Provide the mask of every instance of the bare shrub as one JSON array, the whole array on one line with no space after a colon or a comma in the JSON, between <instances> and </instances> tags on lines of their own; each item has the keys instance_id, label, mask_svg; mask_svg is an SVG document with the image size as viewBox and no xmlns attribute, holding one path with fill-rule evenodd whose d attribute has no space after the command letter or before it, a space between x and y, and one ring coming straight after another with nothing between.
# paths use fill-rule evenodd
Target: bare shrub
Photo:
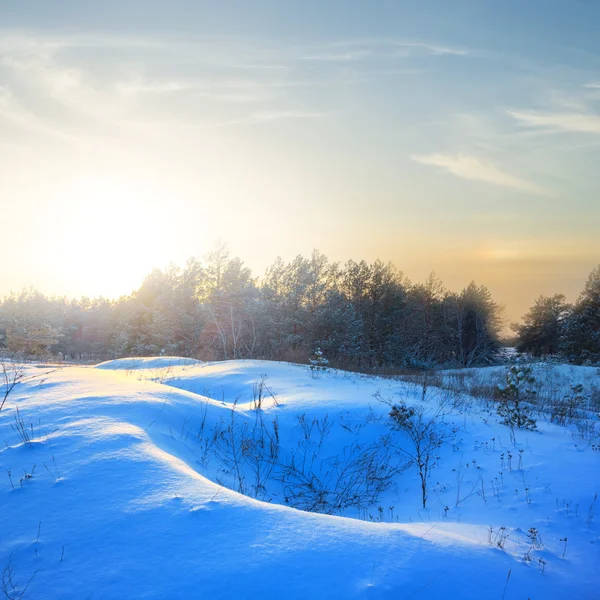
<instances>
[{"instance_id":1,"label":"bare shrub","mask_svg":"<svg viewBox=\"0 0 600 600\"><path fill-rule=\"evenodd\" d=\"M14 415L14 419L15 423L11 425L12 429L17 433L22 443L31 446L33 445L32 440L35 437L33 425L32 421L29 425L26 424L18 406Z\"/></svg>"},{"instance_id":2,"label":"bare shrub","mask_svg":"<svg viewBox=\"0 0 600 600\"><path fill-rule=\"evenodd\" d=\"M214 453L225 473L232 476L236 491L246 495L250 495L258 499L265 499L267 495L266 485L273 472L279 456L279 428L276 418L272 423L271 429L266 425L262 412L257 410L254 414L254 423L250 423L248 419L236 416L237 403L233 404L230 423L224 429L216 431L213 435Z\"/></svg>"},{"instance_id":3,"label":"bare shrub","mask_svg":"<svg viewBox=\"0 0 600 600\"><path fill-rule=\"evenodd\" d=\"M0 588L4 596L8 600L22 600L29 586L37 574L39 570L36 570L26 583L23 584L16 579L13 557L12 553L11 553L0 577Z\"/></svg>"},{"instance_id":4,"label":"bare shrub","mask_svg":"<svg viewBox=\"0 0 600 600\"><path fill-rule=\"evenodd\" d=\"M0 362L2 378L0 386L0 411L2 410L10 394L17 385L22 382L25 376L25 369L24 365L5 361Z\"/></svg>"},{"instance_id":5,"label":"bare shrub","mask_svg":"<svg viewBox=\"0 0 600 600\"><path fill-rule=\"evenodd\" d=\"M584 393L583 385L578 384L571 387L570 393L564 395L562 399L553 405L551 411L551 421L561 425L567 425L582 416L581 410L587 405L588 398Z\"/></svg>"},{"instance_id":6,"label":"bare shrub","mask_svg":"<svg viewBox=\"0 0 600 600\"><path fill-rule=\"evenodd\" d=\"M332 514L350 507L365 508L378 502L380 494L390 486L393 478L403 467L393 464L395 453L388 436L383 436L373 444L362 444L356 439L343 448L343 453L323 457L325 442L335 424L328 416L310 419L305 413L297 417L297 439L285 457L281 455L279 424L277 418L269 422L261 409L251 412L252 417L237 410L237 403L233 404L230 421L215 427L210 441L205 442L203 447L212 449L212 453L222 469L223 476L231 478L232 488L241 493L263 500L270 501L268 486L269 481L281 484L284 503L308 511Z\"/></svg>"},{"instance_id":7,"label":"bare shrub","mask_svg":"<svg viewBox=\"0 0 600 600\"><path fill-rule=\"evenodd\" d=\"M392 421L392 428L404 432L408 437L410 444L409 448L405 448L398 443L395 444L396 449L410 460L410 464L415 464L418 470L421 486L422 507L426 509L429 476L438 459L437 452L444 442L452 437L452 433L444 421L445 412L442 406L429 413L423 406L410 407L402 403L393 405L389 414Z\"/></svg>"},{"instance_id":8,"label":"bare shrub","mask_svg":"<svg viewBox=\"0 0 600 600\"><path fill-rule=\"evenodd\" d=\"M263 399L268 396L270 396L276 405L278 404L277 400L269 386L266 383L268 376L263 373L258 380L253 383L252 386L253 408L256 410L260 410L262 406Z\"/></svg>"},{"instance_id":9,"label":"bare shrub","mask_svg":"<svg viewBox=\"0 0 600 600\"><path fill-rule=\"evenodd\" d=\"M392 465L393 452L389 437L383 436L375 443L363 447L356 441L345 447L341 456L335 456L320 462L320 469L314 469L314 460L307 460L307 452L292 453L287 462L279 466L279 478L284 491L284 501L291 506L307 511L331 514L352 507L361 508L376 504L381 493L388 489L395 474L401 469Z\"/></svg>"}]
</instances>

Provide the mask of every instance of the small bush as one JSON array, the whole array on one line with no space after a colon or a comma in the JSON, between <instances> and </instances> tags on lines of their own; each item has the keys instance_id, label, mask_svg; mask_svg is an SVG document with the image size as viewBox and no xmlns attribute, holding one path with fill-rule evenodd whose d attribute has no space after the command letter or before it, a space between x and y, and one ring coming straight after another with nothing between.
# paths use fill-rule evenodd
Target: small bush
<instances>
[{"instance_id":1,"label":"small bush","mask_svg":"<svg viewBox=\"0 0 600 600\"><path fill-rule=\"evenodd\" d=\"M562 400L555 404L552 409L551 417L551 421L561 425L565 425L570 423L577 419L581 416L581 409L584 408L589 398L583 392L583 385L578 384L571 387L571 392L565 395Z\"/></svg>"}]
</instances>

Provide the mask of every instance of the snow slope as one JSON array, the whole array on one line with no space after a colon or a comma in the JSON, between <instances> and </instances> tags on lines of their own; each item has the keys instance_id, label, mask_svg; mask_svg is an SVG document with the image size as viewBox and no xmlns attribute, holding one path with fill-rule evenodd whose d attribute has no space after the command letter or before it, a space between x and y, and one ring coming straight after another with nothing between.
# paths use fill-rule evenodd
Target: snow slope
<instances>
[{"instance_id":1,"label":"snow slope","mask_svg":"<svg viewBox=\"0 0 600 600\"><path fill-rule=\"evenodd\" d=\"M344 516L309 513L286 506L281 486L273 479L260 494L271 502L261 502L226 488L235 482L215 457L206 451L200 431L211 432L230 421L233 403L240 422L256 423L257 416L278 422L282 458L296 452L303 435L298 417L327 418L332 425L315 466L321 476L333 454L342 455L356 439L365 444L391 433L387 423L388 407L373 396L419 403L420 389L404 383L330 371L316 378L303 366L257 361L233 361L224 363L168 365L157 383L157 364L128 375L128 369L68 367L17 386L0 415L0 474L11 473L0 480L0 571L13 564L13 582L20 589L34 576L23 598L288 598L590 598L599 597L596 569L600 563L598 503L588 512L595 493L600 490L599 471L600 453L564 428L541 422L539 432L517 433L517 447L510 443L508 429L483 407L455 410L446 417L457 430L455 439L441 448L438 466L434 471L428 509L422 510L415 468L399 473L376 507L344 509ZM265 373L268 389L260 412L253 409L253 386ZM525 562L528 528L537 527L544 546L531 552L532 560ZM503 550L494 543L500 526L510 534ZM20 417L31 440L25 443L14 427ZM459 474L463 497L456 507ZM438 398L433 390L427 402L433 407ZM506 462L509 450L514 456L510 470Z\"/></svg>"},{"instance_id":2,"label":"snow slope","mask_svg":"<svg viewBox=\"0 0 600 600\"><path fill-rule=\"evenodd\" d=\"M171 367L192 365L201 363L195 359L179 357L163 356L161 357L139 357L111 360L96 365L96 368L112 370L127 370L150 369L166 369Z\"/></svg>"}]
</instances>

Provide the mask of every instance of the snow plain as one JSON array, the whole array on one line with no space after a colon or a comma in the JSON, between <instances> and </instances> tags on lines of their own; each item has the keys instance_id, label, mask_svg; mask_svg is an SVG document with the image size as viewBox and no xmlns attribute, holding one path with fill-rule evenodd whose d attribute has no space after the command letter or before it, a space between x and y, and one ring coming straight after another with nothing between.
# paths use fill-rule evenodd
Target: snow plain
<instances>
[{"instance_id":1,"label":"snow plain","mask_svg":"<svg viewBox=\"0 0 600 600\"><path fill-rule=\"evenodd\" d=\"M169 359L114 361L98 367L27 368L38 377L16 386L0 415L0 572L11 565L16 594L28 584L24 599L113 598L301 598L592 599L600 597L597 573L600 562L600 501L593 501L600 488L600 453L596 441L581 439L574 430L539 420L536 432L516 431L516 446L491 406L463 398L444 418L455 435L440 448L436 468L432 471L427 510L421 507L418 473L413 466L397 474L374 506L347 506L328 515L294 509L275 471L263 488L252 488L250 475L245 489L261 501L234 491L237 482L207 445L214 431L223 432L232 417L251 428L259 416L270 426L276 419L282 460L299 454L304 434L301 419L328 423L327 434L311 447L311 469L322 479L353 444L368 445L389 435L398 446L408 442L389 427L388 406L377 398L420 404L422 389L408 383L328 370L315 376L304 366L262 361L231 361L211 364ZM262 378L266 388L261 410L255 410L256 385ZM429 388L424 404L433 411L443 395ZM29 442L17 432L18 419L27 427ZM528 529L537 529L539 542L533 548ZM500 548L498 542L500 531L508 536Z\"/></svg>"}]
</instances>

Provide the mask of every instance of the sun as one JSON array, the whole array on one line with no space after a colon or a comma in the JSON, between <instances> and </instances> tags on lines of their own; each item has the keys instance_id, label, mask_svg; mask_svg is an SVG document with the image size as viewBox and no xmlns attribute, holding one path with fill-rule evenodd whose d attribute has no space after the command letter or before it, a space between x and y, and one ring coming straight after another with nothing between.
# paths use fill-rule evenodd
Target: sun
<instances>
[{"instance_id":1,"label":"sun","mask_svg":"<svg viewBox=\"0 0 600 600\"><path fill-rule=\"evenodd\" d=\"M96 176L84 176L71 181L59 194L51 212L51 221L48 225L54 228L53 254L60 265L61 276L69 278L73 287L80 289L82 294L100 293L110 296L120 295L139 285L140 279L156 266L161 266L169 255L169 245L171 241L164 203L145 187L109 178Z\"/></svg>"}]
</instances>

